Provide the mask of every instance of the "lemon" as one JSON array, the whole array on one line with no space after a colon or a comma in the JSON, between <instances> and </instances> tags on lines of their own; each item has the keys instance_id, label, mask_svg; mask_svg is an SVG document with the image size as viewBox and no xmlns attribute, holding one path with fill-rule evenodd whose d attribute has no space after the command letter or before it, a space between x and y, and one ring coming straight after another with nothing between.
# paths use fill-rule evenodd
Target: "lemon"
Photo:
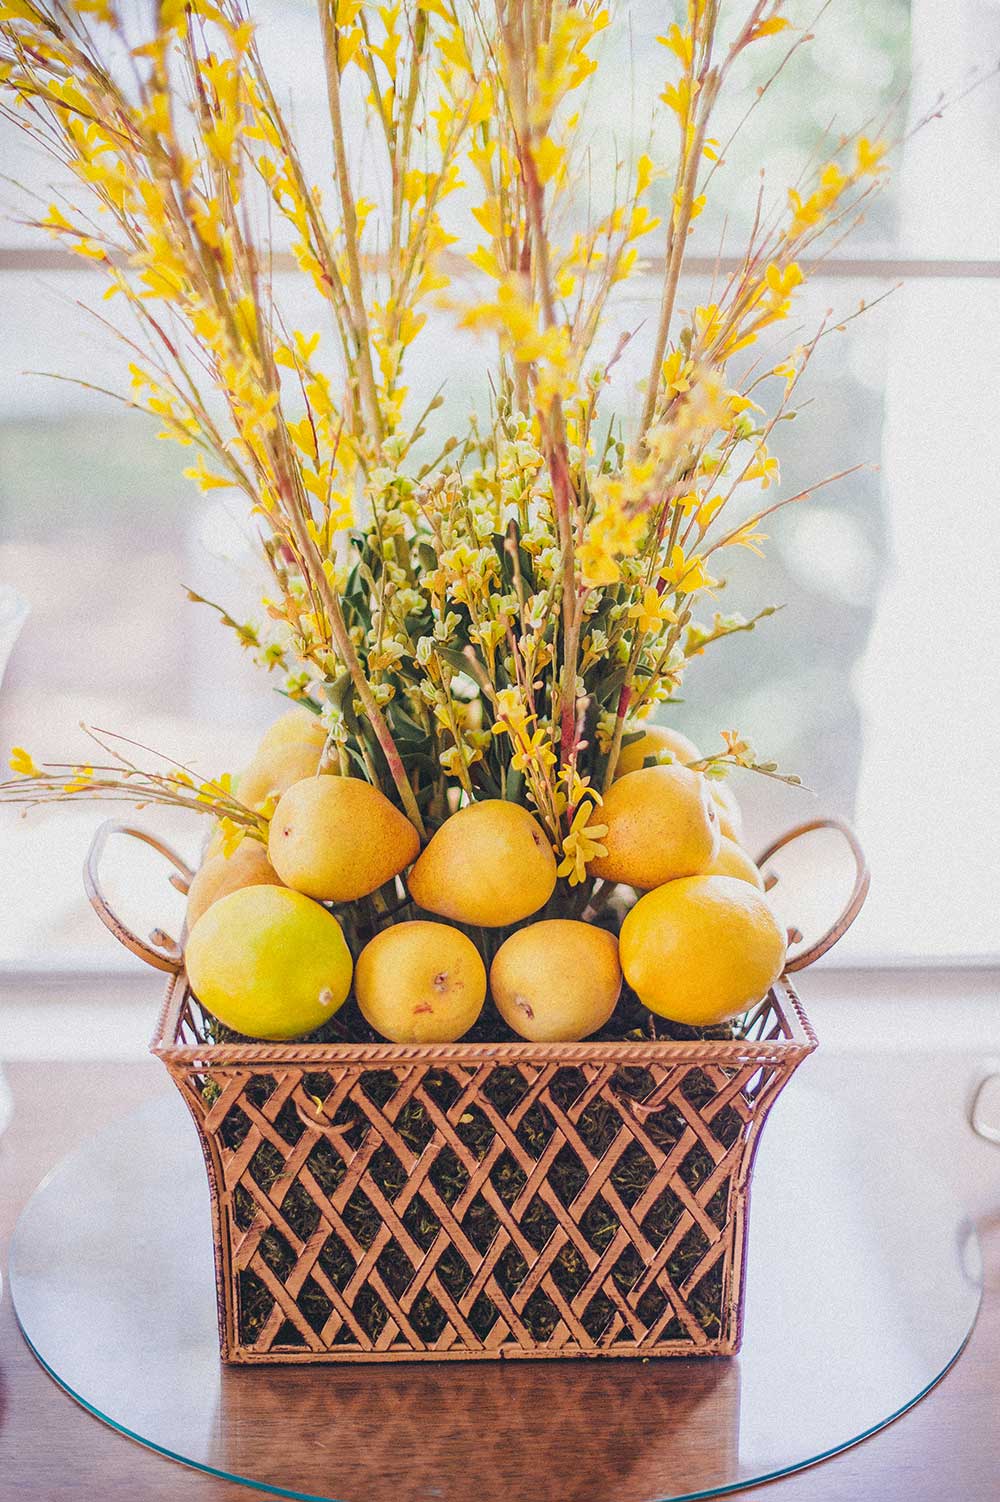
<instances>
[{"instance_id":1,"label":"lemon","mask_svg":"<svg viewBox=\"0 0 1000 1502\"><path fill-rule=\"evenodd\" d=\"M731 838L723 836L720 842L719 852L714 861L704 874L730 876L749 882L760 890L764 891L764 883L760 872L745 850Z\"/></svg>"},{"instance_id":2,"label":"lemon","mask_svg":"<svg viewBox=\"0 0 1000 1502\"><path fill-rule=\"evenodd\" d=\"M272 1040L295 1038L316 1029L340 1007L350 991L353 965L337 918L307 897L277 885L246 886L219 899L198 919L187 940L185 959L190 986L203 1005L227 1026L246 1036Z\"/></svg>"},{"instance_id":3,"label":"lemon","mask_svg":"<svg viewBox=\"0 0 1000 1502\"><path fill-rule=\"evenodd\" d=\"M199 918L214 902L231 892L250 885L281 885L280 879L269 862L265 848L259 840L245 837L229 858L221 853L213 855L206 860L194 877L188 890L186 916L188 930L192 929Z\"/></svg>"},{"instance_id":4,"label":"lemon","mask_svg":"<svg viewBox=\"0 0 1000 1502\"><path fill-rule=\"evenodd\" d=\"M224 853L226 833L219 821L213 819L211 830L204 844L202 855L202 865L207 864L209 860Z\"/></svg>"},{"instance_id":5,"label":"lemon","mask_svg":"<svg viewBox=\"0 0 1000 1502\"><path fill-rule=\"evenodd\" d=\"M683 763L698 761L701 756L699 749L691 740L680 732L668 727L654 724L644 727L634 724L628 727L632 730L644 728L642 738L622 747L616 767L616 778L642 768L647 758L670 759Z\"/></svg>"},{"instance_id":6,"label":"lemon","mask_svg":"<svg viewBox=\"0 0 1000 1502\"><path fill-rule=\"evenodd\" d=\"M295 783L317 775L323 749L308 741L292 742L264 756L255 757L240 776L237 797L247 808L259 809L270 797L277 799Z\"/></svg>"},{"instance_id":7,"label":"lemon","mask_svg":"<svg viewBox=\"0 0 1000 1502\"><path fill-rule=\"evenodd\" d=\"M439 827L414 866L407 883L414 902L423 909L472 926L494 927L511 925L541 909L552 894L556 881L556 862L549 840L537 820L522 805L502 800L482 800L459 809Z\"/></svg>"},{"instance_id":8,"label":"lemon","mask_svg":"<svg viewBox=\"0 0 1000 1502\"><path fill-rule=\"evenodd\" d=\"M663 764L632 772L615 781L604 797L598 820L608 828L601 840L608 853L589 862L590 873L606 880L642 888L656 888L668 880L705 871L717 855L720 837L718 812L703 775L676 764Z\"/></svg>"},{"instance_id":9,"label":"lemon","mask_svg":"<svg viewBox=\"0 0 1000 1502\"><path fill-rule=\"evenodd\" d=\"M327 739L327 730L318 715L299 705L291 708L270 725L261 738L254 759L277 755L291 745L311 744L321 751Z\"/></svg>"},{"instance_id":10,"label":"lemon","mask_svg":"<svg viewBox=\"0 0 1000 1502\"><path fill-rule=\"evenodd\" d=\"M739 844L743 837L743 822L741 810L735 794L727 782L716 779L707 779L712 797L719 811L720 828L723 836Z\"/></svg>"},{"instance_id":11,"label":"lemon","mask_svg":"<svg viewBox=\"0 0 1000 1502\"><path fill-rule=\"evenodd\" d=\"M478 1019L486 994L486 971L478 951L467 937L454 927L429 921L412 921L396 924L375 935L358 958L355 990L359 1008L368 1022L382 1036L396 1043L443 1043L458 1040Z\"/></svg>"},{"instance_id":12,"label":"lemon","mask_svg":"<svg viewBox=\"0 0 1000 1502\"><path fill-rule=\"evenodd\" d=\"M610 1018L620 993L622 981L616 937L608 931L580 921L559 919L538 922L516 931L499 947L490 970L490 990L497 1008L510 1027L522 1037L536 1042L577 1041L597 1031Z\"/></svg>"},{"instance_id":13,"label":"lemon","mask_svg":"<svg viewBox=\"0 0 1000 1502\"><path fill-rule=\"evenodd\" d=\"M620 935L620 956L625 977L645 1006L662 1016L690 1026L711 1026L738 1015L765 996L784 969L785 939L769 906L749 882L729 876L692 876L672 881L641 897L625 918Z\"/></svg>"},{"instance_id":14,"label":"lemon","mask_svg":"<svg viewBox=\"0 0 1000 1502\"><path fill-rule=\"evenodd\" d=\"M264 734L250 763L240 776L237 783L237 796L248 808L259 808L270 796L279 797L294 783L317 774L328 733L317 715L299 706L291 709L272 724Z\"/></svg>"},{"instance_id":15,"label":"lemon","mask_svg":"<svg viewBox=\"0 0 1000 1502\"><path fill-rule=\"evenodd\" d=\"M378 890L414 860L420 847L415 827L377 788L357 778L321 775L307 778L292 785L281 797L270 820L268 853L272 866L288 886L311 897L343 904Z\"/></svg>"}]
</instances>

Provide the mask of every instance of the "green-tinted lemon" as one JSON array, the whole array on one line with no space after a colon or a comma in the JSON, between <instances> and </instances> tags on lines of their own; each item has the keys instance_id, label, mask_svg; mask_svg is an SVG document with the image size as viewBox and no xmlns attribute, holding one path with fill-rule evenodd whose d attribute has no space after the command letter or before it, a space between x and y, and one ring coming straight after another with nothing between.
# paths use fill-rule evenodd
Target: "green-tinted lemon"
<instances>
[{"instance_id":1,"label":"green-tinted lemon","mask_svg":"<svg viewBox=\"0 0 1000 1502\"><path fill-rule=\"evenodd\" d=\"M282 886L261 885L245 887L219 899L198 919L188 938L185 953L187 973L195 996L225 1025L250 1037L277 1040L294 1038L314 1030L338 1010L349 993L353 967L350 953L337 919L315 901Z\"/></svg>"}]
</instances>

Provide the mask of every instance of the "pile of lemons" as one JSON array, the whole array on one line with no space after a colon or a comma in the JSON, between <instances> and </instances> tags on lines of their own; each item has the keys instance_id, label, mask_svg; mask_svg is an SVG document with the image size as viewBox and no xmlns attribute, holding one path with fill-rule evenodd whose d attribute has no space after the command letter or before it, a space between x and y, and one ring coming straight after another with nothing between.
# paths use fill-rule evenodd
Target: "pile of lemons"
<instances>
[{"instance_id":1,"label":"pile of lemons","mask_svg":"<svg viewBox=\"0 0 1000 1502\"><path fill-rule=\"evenodd\" d=\"M272 725L239 783L239 797L252 806L278 793L266 846L246 838L228 858L213 839L188 894L186 964L192 990L216 1017L242 1035L277 1040L300 1036L321 1026L353 992L361 1012L378 1034L397 1043L444 1043L460 1039L479 1018L488 990L499 1013L521 1038L542 1042L580 1040L602 1028L613 1012L625 978L643 1004L664 1018L705 1027L740 1014L766 994L784 967L785 938L764 896L761 875L740 844L740 811L729 789L682 764L698 758L697 748L676 732L653 726L623 751L619 772L600 809L606 854L590 862L591 874L643 893L625 915L619 937L596 924L567 918L541 919L517 928L497 948L488 977L479 949L464 930L507 929L544 909L557 886L556 861L548 837L527 808L504 800L484 800L461 807L438 828L422 851L414 827L378 789L360 779L318 772L325 736L315 716L296 708ZM383 926L354 960L332 907L372 896L408 870L405 883L414 907L430 916ZM644 765L667 752L678 760Z\"/></svg>"}]
</instances>

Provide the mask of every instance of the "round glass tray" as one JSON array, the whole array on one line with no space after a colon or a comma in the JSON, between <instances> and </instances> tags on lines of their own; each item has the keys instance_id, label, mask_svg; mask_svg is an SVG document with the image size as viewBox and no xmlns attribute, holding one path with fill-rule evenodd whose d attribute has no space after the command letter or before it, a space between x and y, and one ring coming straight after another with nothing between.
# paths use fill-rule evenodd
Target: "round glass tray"
<instances>
[{"instance_id":1,"label":"round glass tray","mask_svg":"<svg viewBox=\"0 0 1000 1502\"><path fill-rule=\"evenodd\" d=\"M864 1438L910 1407L942 1376L964 1346L980 1301L980 1263L974 1233L918 1159L901 1154L884 1117L865 1120L863 1104L796 1079L782 1098L764 1132L754 1177L744 1350L732 1359L222 1367L218 1358L208 1194L196 1135L179 1096L159 1097L89 1141L51 1173L22 1214L10 1254L10 1285L20 1324L34 1352L56 1381L97 1416L134 1439L186 1464L283 1496L349 1502L503 1502L524 1496L556 1502L660 1502L716 1496L806 1466Z\"/></svg>"}]
</instances>

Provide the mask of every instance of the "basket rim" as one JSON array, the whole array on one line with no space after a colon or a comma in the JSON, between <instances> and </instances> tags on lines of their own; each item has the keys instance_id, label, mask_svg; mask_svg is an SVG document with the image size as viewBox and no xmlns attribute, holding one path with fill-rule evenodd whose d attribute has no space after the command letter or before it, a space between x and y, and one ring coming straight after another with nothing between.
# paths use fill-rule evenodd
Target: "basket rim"
<instances>
[{"instance_id":1,"label":"basket rim","mask_svg":"<svg viewBox=\"0 0 1000 1502\"><path fill-rule=\"evenodd\" d=\"M799 1062L817 1048L818 1039L787 974L783 974L768 993L790 1036L776 1039L641 1040L560 1042L459 1042L440 1044L267 1042L184 1044L177 1042L182 1009L191 991L184 968L170 977L148 1050L169 1066L225 1067L241 1065L251 1067L294 1065L311 1066L316 1073L337 1065L389 1066L404 1063L477 1063L491 1061L569 1064L579 1063L678 1062L706 1061L723 1064Z\"/></svg>"}]
</instances>

